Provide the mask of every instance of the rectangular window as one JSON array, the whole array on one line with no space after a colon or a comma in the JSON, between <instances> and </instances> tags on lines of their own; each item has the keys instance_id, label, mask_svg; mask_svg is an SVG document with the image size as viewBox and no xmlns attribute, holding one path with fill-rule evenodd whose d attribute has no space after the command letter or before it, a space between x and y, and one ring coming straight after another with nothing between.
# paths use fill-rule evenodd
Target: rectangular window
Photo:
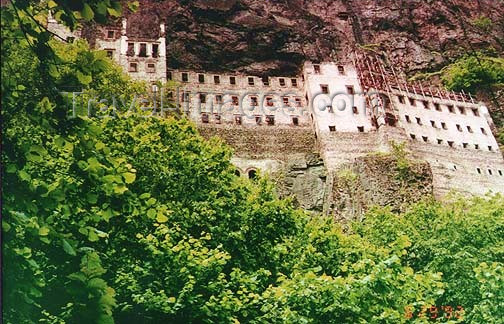
<instances>
[{"instance_id":1,"label":"rectangular window","mask_svg":"<svg viewBox=\"0 0 504 324\"><path fill-rule=\"evenodd\" d=\"M358 127L358 132L363 133L364 131L364 126L358 126L357 129Z\"/></svg>"},{"instance_id":2,"label":"rectangular window","mask_svg":"<svg viewBox=\"0 0 504 324\"><path fill-rule=\"evenodd\" d=\"M472 108L473 115L478 117L480 116L479 111L477 108Z\"/></svg>"},{"instance_id":3,"label":"rectangular window","mask_svg":"<svg viewBox=\"0 0 504 324\"><path fill-rule=\"evenodd\" d=\"M489 175L493 175L493 173L491 169L488 169L488 171Z\"/></svg>"},{"instance_id":4,"label":"rectangular window","mask_svg":"<svg viewBox=\"0 0 504 324\"><path fill-rule=\"evenodd\" d=\"M409 116L407 115L405 115L405 120L409 123L411 123L411 120Z\"/></svg>"},{"instance_id":5,"label":"rectangular window","mask_svg":"<svg viewBox=\"0 0 504 324\"><path fill-rule=\"evenodd\" d=\"M441 144L440 145L443 143L443 140L441 139L437 139L437 144Z\"/></svg>"},{"instance_id":6,"label":"rectangular window","mask_svg":"<svg viewBox=\"0 0 504 324\"><path fill-rule=\"evenodd\" d=\"M354 95L355 91L354 92L354 87L352 86L346 86L347 93L351 95Z\"/></svg>"},{"instance_id":7,"label":"rectangular window","mask_svg":"<svg viewBox=\"0 0 504 324\"><path fill-rule=\"evenodd\" d=\"M238 96L232 96L232 102L233 106L238 106L239 104L239 100Z\"/></svg>"},{"instance_id":8,"label":"rectangular window","mask_svg":"<svg viewBox=\"0 0 504 324\"><path fill-rule=\"evenodd\" d=\"M275 124L275 120L273 115L267 115L266 117L266 121L267 125L271 126Z\"/></svg>"},{"instance_id":9,"label":"rectangular window","mask_svg":"<svg viewBox=\"0 0 504 324\"><path fill-rule=\"evenodd\" d=\"M202 113L201 115L201 119L202 123L208 123L209 121L209 117L207 113Z\"/></svg>"},{"instance_id":10,"label":"rectangular window","mask_svg":"<svg viewBox=\"0 0 504 324\"><path fill-rule=\"evenodd\" d=\"M428 137L426 136L422 136L422 138L424 142L428 142Z\"/></svg>"},{"instance_id":11,"label":"rectangular window","mask_svg":"<svg viewBox=\"0 0 504 324\"><path fill-rule=\"evenodd\" d=\"M217 94L215 97L215 100L217 104L221 104L223 103L222 96L221 94Z\"/></svg>"},{"instance_id":12,"label":"rectangular window","mask_svg":"<svg viewBox=\"0 0 504 324\"><path fill-rule=\"evenodd\" d=\"M335 132L336 130L336 126L329 126L329 131L331 132Z\"/></svg>"},{"instance_id":13,"label":"rectangular window","mask_svg":"<svg viewBox=\"0 0 504 324\"><path fill-rule=\"evenodd\" d=\"M483 128L481 128L481 130L482 134L487 135L487 133L485 129Z\"/></svg>"},{"instance_id":14,"label":"rectangular window","mask_svg":"<svg viewBox=\"0 0 504 324\"><path fill-rule=\"evenodd\" d=\"M283 78L279 78L279 82L280 86L284 87L286 83L285 84L285 79Z\"/></svg>"},{"instance_id":15,"label":"rectangular window","mask_svg":"<svg viewBox=\"0 0 504 324\"><path fill-rule=\"evenodd\" d=\"M459 132L462 132L463 131L461 126L458 124L456 124L456 127Z\"/></svg>"},{"instance_id":16,"label":"rectangular window","mask_svg":"<svg viewBox=\"0 0 504 324\"><path fill-rule=\"evenodd\" d=\"M221 124L222 118L221 120L221 115L219 114L214 114L214 117L216 124Z\"/></svg>"},{"instance_id":17,"label":"rectangular window","mask_svg":"<svg viewBox=\"0 0 504 324\"><path fill-rule=\"evenodd\" d=\"M464 107L460 107L459 105L458 109L460 113L461 114L465 115L466 113L466 111Z\"/></svg>"},{"instance_id":18,"label":"rectangular window","mask_svg":"<svg viewBox=\"0 0 504 324\"><path fill-rule=\"evenodd\" d=\"M107 56L107 57L112 58L113 56L114 50L106 50Z\"/></svg>"},{"instance_id":19,"label":"rectangular window","mask_svg":"<svg viewBox=\"0 0 504 324\"><path fill-rule=\"evenodd\" d=\"M295 98L295 101L296 107L302 107L302 103L301 98Z\"/></svg>"},{"instance_id":20,"label":"rectangular window","mask_svg":"<svg viewBox=\"0 0 504 324\"><path fill-rule=\"evenodd\" d=\"M405 104L405 100L404 96L398 96L398 99L399 103L404 104Z\"/></svg>"},{"instance_id":21,"label":"rectangular window","mask_svg":"<svg viewBox=\"0 0 504 324\"><path fill-rule=\"evenodd\" d=\"M488 146L488 150L491 151L493 151L493 147L492 146Z\"/></svg>"},{"instance_id":22,"label":"rectangular window","mask_svg":"<svg viewBox=\"0 0 504 324\"><path fill-rule=\"evenodd\" d=\"M481 170L482 169L478 168L477 169L478 174L481 174Z\"/></svg>"},{"instance_id":23,"label":"rectangular window","mask_svg":"<svg viewBox=\"0 0 504 324\"><path fill-rule=\"evenodd\" d=\"M293 87L297 87L298 86L297 79L291 79L291 84Z\"/></svg>"},{"instance_id":24,"label":"rectangular window","mask_svg":"<svg viewBox=\"0 0 504 324\"><path fill-rule=\"evenodd\" d=\"M248 77L248 85L253 86L254 84L254 78L252 77Z\"/></svg>"},{"instance_id":25,"label":"rectangular window","mask_svg":"<svg viewBox=\"0 0 504 324\"><path fill-rule=\"evenodd\" d=\"M109 39L113 39L115 37L115 33L114 30L108 30L107 33L107 38Z\"/></svg>"},{"instance_id":26,"label":"rectangular window","mask_svg":"<svg viewBox=\"0 0 504 324\"><path fill-rule=\"evenodd\" d=\"M216 84L220 84L220 76L216 75L214 77L214 83Z\"/></svg>"},{"instance_id":27,"label":"rectangular window","mask_svg":"<svg viewBox=\"0 0 504 324\"><path fill-rule=\"evenodd\" d=\"M441 122L441 125L444 130L447 130L447 126L445 122Z\"/></svg>"},{"instance_id":28,"label":"rectangular window","mask_svg":"<svg viewBox=\"0 0 504 324\"><path fill-rule=\"evenodd\" d=\"M450 113L455 113L453 105L447 105L447 109L448 109Z\"/></svg>"},{"instance_id":29,"label":"rectangular window","mask_svg":"<svg viewBox=\"0 0 504 324\"><path fill-rule=\"evenodd\" d=\"M189 81L188 77L188 73L184 72L180 75L182 75L182 80L183 82L187 82Z\"/></svg>"},{"instance_id":30,"label":"rectangular window","mask_svg":"<svg viewBox=\"0 0 504 324\"><path fill-rule=\"evenodd\" d=\"M271 97L266 97L266 104L268 107L272 107L274 105L273 100L273 98Z\"/></svg>"},{"instance_id":31,"label":"rectangular window","mask_svg":"<svg viewBox=\"0 0 504 324\"><path fill-rule=\"evenodd\" d=\"M435 121L431 120L430 122L432 127L435 128L437 128Z\"/></svg>"},{"instance_id":32,"label":"rectangular window","mask_svg":"<svg viewBox=\"0 0 504 324\"><path fill-rule=\"evenodd\" d=\"M422 123L421 118L417 117L416 116L416 121L418 125L422 125Z\"/></svg>"},{"instance_id":33,"label":"rectangular window","mask_svg":"<svg viewBox=\"0 0 504 324\"><path fill-rule=\"evenodd\" d=\"M206 93L201 93L199 94L200 102L202 103L206 103Z\"/></svg>"},{"instance_id":34,"label":"rectangular window","mask_svg":"<svg viewBox=\"0 0 504 324\"><path fill-rule=\"evenodd\" d=\"M183 92L182 95L181 101L184 102L189 102L190 100L190 92Z\"/></svg>"},{"instance_id":35,"label":"rectangular window","mask_svg":"<svg viewBox=\"0 0 504 324\"><path fill-rule=\"evenodd\" d=\"M159 44L153 44L152 47L152 56L153 58L157 58L159 55Z\"/></svg>"},{"instance_id":36,"label":"rectangular window","mask_svg":"<svg viewBox=\"0 0 504 324\"><path fill-rule=\"evenodd\" d=\"M447 142L449 147L453 147L454 146L454 142L453 141L449 141Z\"/></svg>"},{"instance_id":37,"label":"rectangular window","mask_svg":"<svg viewBox=\"0 0 504 324\"><path fill-rule=\"evenodd\" d=\"M468 143L462 143L463 148L468 148Z\"/></svg>"},{"instance_id":38,"label":"rectangular window","mask_svg":"<svg viewBox=\"0 0 504 324\"><path fill-rule=\"evenodd\" d=\"M137 63L130 63L129 68L129 72L138 72L138 67Z\"/></svg>"},{"instance_id":39,"label":"rectangular window","mask_svg":"<svg viewBox=\"0 0 504 324\"><path fill-rule=\"evenodd\" d=\"M413 140L417 139L416 138L416 135L414 134L410 134L410 138Z\"/></svg>"},{"instance_id":40,"label":"rectangular window","mask_svg":"<svg viewBox=\"0 0 504 324\"><path fill-rule=\"evenodd\" d=\"M166 74L167 80L173 80L173 75L172 71L167 71L167 76Z\"/></svg>"},{"instance_id":41,"label":"rectangular window","mask_svg":"<svg viewBox=\"0 0 504 324\"><path fill-rule=\"evenodd\" d=\"M338 65L338 70L339 74L344 75L345 75L345 70L343 65Z\"/></svg>"},{"instance_id":42,"label":"rectangular window","mask_svg":"<svg viewBox=\"0 0 504 324\"><path fill-rule=\"evenodd\" d=\"M251 105L254 106L258 106L258 101L257 97L253 96L252 98L251 96Z\"/></svg>"},{"instance_id":43,"label":"rectangular window","mask_svg":"<svg viewBox=\"0 0 504 324\"><path fill-rule=\"evenodd\" d=\"M255 119L257 125L261 125L262 124L262 120L261 116L257 115L256 114Z\"/></svg>"},{"instance_id":44,"label":"rectangular window","mask_svg":"<svg viewBox=\"0 0 504 324\"><path fill-rule=\"evenodd\" d=\"M269 79L266 75L265 77L262 77L262 82L264 86L269 86Z\"/></svg>"},{"instance_id":45,"label":"rectangular window","mask_svg":"<svg viewBox=\"0 0 504 324\"><path fill-rule=\"evenodd\" d=\"M143 43L141 43L140 46L139 57L146 57L147 55L147 44Z\"/></svg>"},{"instance_id":46,"label":"rectangular window","mask_svg":"<svg viewBox=\"0 0 504 324\"><path fill-rule=\"evenodd\" d=\"M422 101L422 104L425 109L430 109L429 104L429 102L427 101Z\"/></svg>"},{"instance_id":47,"label":"rectangular window","mask_svg":"<svg viewBox=\"0 0 504 324\"><path fill-rule=\"evenodd\" d=\"M323 84L320 85L322 93L325 94L329 94L329 90L328 85L321 85Z\"/></svg>"},{"instance_id":48,"label":"rectangular window","mask_svg":"<svg viewBox=\"0 0 504 324\"><path fill-rule=\"evenodd\" d=\"M295 126L299 125L299 121L298 117L292 117L292 122L294 126Z\"/></svg>"},{"instance_id":49,"label":"rectangular window","mask_svg":"<svg viewBox=\"0 0 504 324\"><path fill-rule=\"evenodd\" d=\"M289 99L288 97L284 97L282 98L284 106L289 106Z\"/></svg>"},{"instance_id":50,"label":"rectangular window","mask_svg":"<svg viewBox=\"0 0 504 324\"><path fill-rule=\"evenodd\" d=\"M200 83L204 83L205 81L205 75L203 74L198 74L198 82Z\"/></svg>"},{"instance_id":51,"label":"rectangular window","mask_svg":"<svg viewBox=\"0 0 504 324\"><path fill-rule=\"evenodd\" d=\"M235 115L234 121L235 119L235 124L240 125L242 124L242 116L238 115Z\"/></svg>"},{"instance_id":52,"label":"rectangular window","mask_svg":"<svg viewBox=\"0 0 504 324\"><path fill-rule=\"evenodd\" d=\"M413 98L409 98L409 102L411 106L416 106L416 100Z\"/></svg>"},{"instance_id":53,"label":"rectangular window","mask_svg":"<svg viewBox=\"0 0 504 324\"><path fill-rule=\"evenodd\" d=\"M320 74L321 72L320 65L313 65L315 74Z\"/></svg>"},{"instance_id":54,"label":"rectangular window","mask_svg":"<svg viewBox=\"0 0 504 324\"><path fill-rule=\"evenodd\" d=\"M467 129L469 133L473 133L473 131L471 127L472 126L467 126Z\"/></svg>"},{"instance_id":55,"label":"rectangular window","mask_svg":"<svg viewBox=\"0 0 504 324\"><path fill-rule=\"evenodd\" d=\"M479 150L480 149L479 144L476 144L474 145L476 150Z\"/></svg>"},{"instance_id":56,"label":"rectangular window","mask_svg":"<svg viewBox=\"0 0 504 324\"><path fill-rule=\"evenodd\" d=\"M155 64L153 63L148 63L147 66L147 72L150 73L155 73L156 67L155 69Z\"/></svg>"},{"instance_id":57,"label":"rectangular window","mask_svg":"<svg viewBox=\"0 0 504 324\"><path fill-rule=\"evenodd\" d=\"M358 108L355 106L353 106L352 109L353 114L358 114Z\"/></svg>"},{"instance_id":58,"label":"rectangular window","mask_svg":"<svg viewBox=\"0 0 504 324\"><path fill-rule=\"evenodd\" d=\"M442 111L441 107L439 103L434 103L435 110L438 111Z\"/></svg>"},{"instance_id":59,"label":"rectangular window","mask_svg":"<svg viewBox=\"0 0 504 324\"><path fill-rule=\"evenodd\" d=\"M232 76L230 78L230 84L232 85L236 85L236 77Z\"/></svg>"},{"instance_id":60,"label":"rectangular window","mask_svg":"<svg viewBox=\"0 0 504 324\"><path fill-rule=\"evenodd\" d=\"M133 56L135 55L134 44L135 43L128 43L127 54L127 56Z\"/></svg>"}]
</instances>

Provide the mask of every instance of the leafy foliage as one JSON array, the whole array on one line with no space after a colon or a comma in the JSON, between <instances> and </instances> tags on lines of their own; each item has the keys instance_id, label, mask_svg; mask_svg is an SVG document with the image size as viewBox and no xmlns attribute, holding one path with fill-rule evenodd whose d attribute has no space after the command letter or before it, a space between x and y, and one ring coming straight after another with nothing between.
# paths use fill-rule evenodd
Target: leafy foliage
<instances>
[{"instance_id":1,"label":"leafy foliage","mask_svg":"<svg viewBox=\"0 0 504 324\"><path fill-rule=\"evenodd\" d=\"M480 89L486 89L492 86L504 83L504 59L494 57L486 56L481 53L477 55L467 55L462 57L455 62L445 68L442 75L442 80L446 87L451 90L459 91L463 90L467 92L474 93Z\"/></svg>"}]
</instances>

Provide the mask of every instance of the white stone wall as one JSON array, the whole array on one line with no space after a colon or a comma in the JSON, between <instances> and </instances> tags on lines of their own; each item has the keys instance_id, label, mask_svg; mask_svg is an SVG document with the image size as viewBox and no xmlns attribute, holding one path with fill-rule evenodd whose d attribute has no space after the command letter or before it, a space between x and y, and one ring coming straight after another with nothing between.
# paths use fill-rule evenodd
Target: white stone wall
<instances>
[{"instance_id":1,"label":"white stone wall","mask_svg":"<svg viewBox=\"0 0 504 324\"><path fill-rule=\"evenodd\" d=\"M311 112L313 116L317 133L321 138L325 134L333 131L340 132L368 132L373 130L370 113L365 104L365 97L360 86L356 71L352 65L341 65L342 71L338 70L338 64L334 63L328 63L314 64L310 62L306 62L304 66L304 76L306 87L306 92L310 105ZM322 86L328 86L328 95L322 94ZM354 95L350 94L347 87L353 87ZM315 71L315 66L319 66L320 72Z\"/></svg>"},{"instance_id":2,"label":"white stone wall","mask_svg":"<svg viewBox=\"0 0 504 324\"><path fill-rule=\"evenodd\" d=\"M177 82L180 86L178 90L173 93L174 100L178 100L180 109L188 113L191 119L198 123L203 123L203 114L208 114L210 123L237 123L236 117L241 116L241 125L262 126L268 126L268 116L273 116L275 125L294 125L294 118L297 119L297 126L301 127L310 125L306 103L303 93L304 85L301 77L267 77L268 86L264 84L261 77L238 74L216 74L190 71L170 70L172 80ZM205 102L201 102L201 94L206 95ZM272 105L268 107L267 98L271 98ZM233 97L237 97L239 104L233 103ZM182 74L187 74L187 81L183 80ZM253 105L253 98L257 99L257 105ZM230 83L230 78L234 78L235 84ZM285 97L288 103L283 103ZM203 81L199 82L202 75ZM256 118L260 118L259 124Z\"/></svg>"}]
</instances>

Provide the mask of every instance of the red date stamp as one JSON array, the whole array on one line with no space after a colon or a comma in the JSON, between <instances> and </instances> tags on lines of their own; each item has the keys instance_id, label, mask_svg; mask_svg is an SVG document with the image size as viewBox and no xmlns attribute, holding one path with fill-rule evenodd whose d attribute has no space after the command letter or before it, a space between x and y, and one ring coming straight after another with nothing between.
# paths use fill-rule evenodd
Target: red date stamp
<instances>
[{"instance_id":1,"label":"red date stamp","mask_svg":"<svg viewBox=\"0 0 504 324\"><path fill-rule=\"evenodd\" d=\"M423 319L430 319L434 320L439 318L452 319L463 319L464 313L464 308L461 306L451 306L447 305L443 306L433 306L435 305L428 306L424 305L420 309L416 309L412 306L405 306L404 312L406 319L420 318Z\"/></svg>"}]
</instances>

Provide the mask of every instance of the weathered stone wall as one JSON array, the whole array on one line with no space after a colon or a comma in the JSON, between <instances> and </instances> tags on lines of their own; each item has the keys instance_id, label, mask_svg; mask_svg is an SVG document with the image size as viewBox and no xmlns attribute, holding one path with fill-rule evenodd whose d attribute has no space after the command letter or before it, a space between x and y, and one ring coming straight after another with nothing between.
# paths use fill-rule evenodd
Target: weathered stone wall
<instances>
[{"instance_id":1,"label":"weathered stone wall","mask_svg":"<svg viewBox=\"0 0 504 324\"><path fill-rule=\"evenodd\" d=\"M361 218L371 206L387 206L397 212L404 211L407 206L422 199L433 195L433 177L430 166L427 162L407 160L406 165L400 165L398 157L390 153L377 153L357 158L351 163L343 164L333 174L333 182L329 213L338 220L347 221Z\"/></svg>"}]
</instances>

